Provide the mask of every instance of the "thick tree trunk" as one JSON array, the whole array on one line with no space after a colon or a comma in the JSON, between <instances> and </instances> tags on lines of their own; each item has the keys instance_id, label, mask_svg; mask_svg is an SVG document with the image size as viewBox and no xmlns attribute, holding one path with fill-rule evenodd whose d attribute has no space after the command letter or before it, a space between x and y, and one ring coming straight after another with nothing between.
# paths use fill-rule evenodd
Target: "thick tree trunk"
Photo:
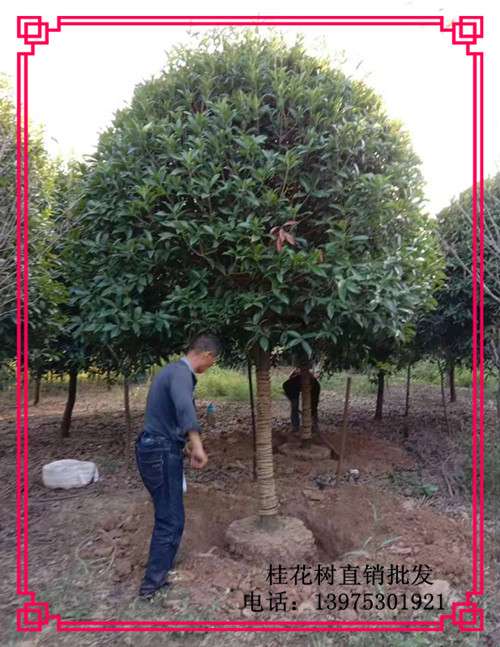
<instances>
[{"instance_id":1,"label":"thick tree trunk","mask_svg":"<svg viewBox=\"0 0 500 647\"><path fill-rule=\"evenodd\" d=\"M37 406L40 400L41 381L41 377L37 377L35 380L35 386L33 406Z\"/></svg>"},{"instance_id":2,"label":"thick tree trunk","mask_svg":"<svg viewBox=\"0 0 500 647\"><path fill-rule=\"evenodd\" d=\"M259 499L259 512L261 523L265 526L269 525L270 518L278 514L278 500L276 494L274 475L272 445L271 405L270 356L271 355L259 348L257 355L256 375L257 379L257 405L256 428L256 453L257 483Z\"/></svg>"},{"instance_id":3,"label":"thick tree trunk","mask_svg":"<svg viewBox=\"0 0 500 647\"><path fill-rule=\"evenodd\" d=\"M301 435L301 443L302 447L307 447L311 445L312 439L312 428L311 405L311 382L309 368L306 366L301 368L301 410L302 414Z\"/></svg>"},{"instance_id":4,"label":"thick tree trunk","mask_svg":"<svg viewBox=\"0 0 500 647\"><path fill-rule=\"evenodd\" d=\"M376 408L375 417L376 420L381 420L383 415L384 392L385 378L385 371L380 370L377 377L378 381L377 396Z\"/></svg>"},{"instance_id":5,"label":"thick tree trunk","mask_svg":"<svg viewBox=\"0 0 500 647\"><path fill-rule=\"evenodd\" d=\"M69 378L68 396L61 424L61 437L66 438L70 436L70 431L72 416L74 405L76 399L77 383L78 372L77 369L70 369Z\"/></svg>"},{"instance_id":6,"label":"thick tree trunk","mask_svg":"<svg viewBox=\"0 0 500 647\"><path fill-rule=\"evenodd\" d=\"M448 378L450 393L450 402L454 403L456 400L455 376L455 364L452 359L448 364Z\"/></svg>"},{"instance_id":7,"label":"thick tree trunk","mask_svg":"<svg viewBox=\"0 0 500 647\"><path fill-rule=\"evenodd\" d=\"M407 371L406 389L405 408L404 416L407 417L409 413L410 401L410 394L411 372L411 364L408 364Z\"/></svg>"},{"instance_id":8,"label":"thick tree trunk","mask_svg":"<svg viewBox=\"0 0 500 647\"><path fill-rule=\"evenodd\" d=\"M126 424L126 432L124 440L124 457L126 461L128 468L131 464L131 454L130 447L131 449L132 431L132 422L130 408L130 397L129 384L128 380L126 376L124 376L123 388L124 396L124 409Z\"/></svg>"}]
</instances>

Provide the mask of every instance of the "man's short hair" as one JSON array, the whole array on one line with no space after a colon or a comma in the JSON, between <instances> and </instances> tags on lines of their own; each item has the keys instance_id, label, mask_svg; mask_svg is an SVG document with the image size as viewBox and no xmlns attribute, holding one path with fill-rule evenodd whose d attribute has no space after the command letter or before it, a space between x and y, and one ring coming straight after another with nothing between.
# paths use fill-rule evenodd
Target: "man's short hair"
<instances>
[{"instance_id":1,"label":"man's short hair","mask_svg":"<svg viewBox=\"0 0 500 647\"><path fill-rule=\"evenodd\" d=\"M189 344L188 351L203 352L210 352L216 356L219 356L222 349L221 343L215 335L207 333L208 334L201 334L194 338Z\"/></svg>"}]
</instances>

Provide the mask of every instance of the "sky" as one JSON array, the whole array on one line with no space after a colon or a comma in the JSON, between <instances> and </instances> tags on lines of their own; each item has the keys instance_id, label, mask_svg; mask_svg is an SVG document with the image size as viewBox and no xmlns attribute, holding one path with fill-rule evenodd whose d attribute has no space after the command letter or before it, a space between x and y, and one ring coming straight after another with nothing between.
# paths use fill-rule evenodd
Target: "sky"
<instances>
[{"instance_id":1,"label":"sky","mask_svg":"<svg viewBox=\"0 0 500 647\"><path fill-rule=\"evenodd\" d=\"M442 33L435 27L342 27L282 28L287 38L293 39L298 30L304 34L308 49L331 57L333 65L339 66L352 76L363 80L382 96L389 116L399 120L410 135L414 150L421 160L426 186L427 209L432 215L448 204L451 198L470 186L472 179L472 58L467 56L463 46L452 46L450 34ZM100 132L110 124L115 111L130 102L136 84L157 74L165 63L165 51L189 35L184 27L81 27L73 26L51 35L50 45L39 45L29 64L29 115L34 124L43 124L47 149L53 155L79 158L93 152ZM180 13L162 2L125 0L119 2L31 1L13 3L9 0L0 7L0 71L9 74L15 84L15 15L40 15L53 26L56 15L197 15L306 15L444 15L447 22L461 15L485 15L485 37L478 48L485 52L486 109L485 134L485 175L500 172L500 153L495 145L498 92L494 80L500 47L499 11L491 3L451 1L433 2L322 2L311 0L306 13L302 5L294 1L239 4L236 12L233 3L225 1L212 2L209 11L204 3L185 0Z\"/></svg>"}]
</instances>

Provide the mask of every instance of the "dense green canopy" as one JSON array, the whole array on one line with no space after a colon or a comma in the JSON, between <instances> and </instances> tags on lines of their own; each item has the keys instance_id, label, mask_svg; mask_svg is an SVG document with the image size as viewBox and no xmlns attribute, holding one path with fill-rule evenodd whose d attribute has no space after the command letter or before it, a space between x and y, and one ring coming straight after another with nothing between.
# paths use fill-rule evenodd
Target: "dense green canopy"
<instances>
[{"instance_id":1,"label":"dense green canopy","mask_svg":"<svg viewBox=\"0 0 500 647\"><path fill-rule=\"evenodd\" d=\"M421 212L422 178L406 132L386 115L381 100L370 88L307 54L300 40L290 47L279 37L263 38L251 30L240 32L214 32L193 49L179 47L172 53L164 73L138 86L130 106L117 112L112 126L102 134L85 183L78 250L83 274L75 292L86 310L79 329L108 345L169 353L192 331L212 327L241 349L258 344L265 350L279 344L290 348L299 345L309 354L312 346L331 346L346 336L356 339L356 330L379 332L397 339L405 337L416 307L430 303L438 260L430 221Z\"/></svg>"}]
</instances>

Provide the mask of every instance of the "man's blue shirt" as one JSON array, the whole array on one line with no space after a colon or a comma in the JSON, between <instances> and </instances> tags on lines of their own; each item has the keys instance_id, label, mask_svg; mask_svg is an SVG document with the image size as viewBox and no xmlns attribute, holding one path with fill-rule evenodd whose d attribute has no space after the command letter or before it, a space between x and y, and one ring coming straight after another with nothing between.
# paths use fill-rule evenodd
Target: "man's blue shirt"
<instances>
[{"instance_id":1,"label":"man's blue shirt","mask_svg":"<svg viewBox=\"0 0 500 647\"><path fill-rule=\"evenodd\" d=\"M194 377L195 375L195 373L189 360L187 357L188 356L183 356L180 361L183 361L189 368L193 375ZM195 377L195 385L196 383L197 379Z\"/></svg>"},{"instance_id":2,"label":"man's blue shirt","mask_svg":"<svg viewBox=\"0 0 500 647\"><path fill-rule=\"evenodd\" d=\"M198 421L193 396L194 390L197 380L187 357L170 364L159 371L154 377L150 387L147 399L144 422L144 430L154 435L176 441L187 442L187 431L196 431L201 432L201 427Z\"/></svg>"}]
</instances>

